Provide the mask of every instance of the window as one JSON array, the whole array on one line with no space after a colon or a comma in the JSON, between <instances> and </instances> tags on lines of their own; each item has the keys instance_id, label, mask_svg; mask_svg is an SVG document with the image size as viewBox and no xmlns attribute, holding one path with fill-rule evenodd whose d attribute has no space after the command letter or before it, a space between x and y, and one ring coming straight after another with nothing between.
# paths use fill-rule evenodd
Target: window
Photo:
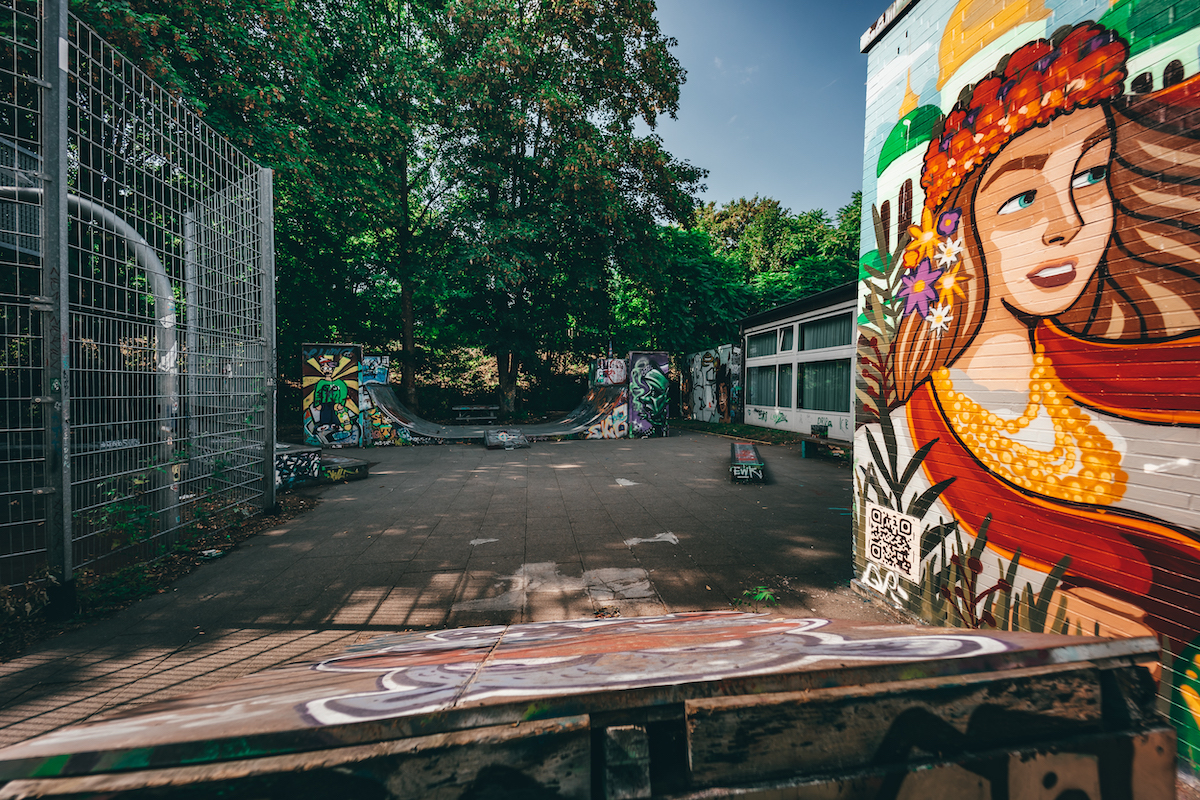
<instances>
[{"instance_id":1,"label":"window","mask_svg":"<svg viewBox=\"0 0 1200 800\"><path fill-rule=\"evenodd\" d=\"M852 343L852 317L849 313L819 320L809 323L804 323L801 327L801 346L803 350L808 350L836 346L848 345Z\"/></svg>"},{"instance_id":2,"label":"window","mask_svg":"<svg viewBox=\"0 0 1200 800\"><path fill-rule=\"evenodd\" d=\"M1153 91L1153 78L1150 72L1143 72L1134 78L1131 84L1132 91L1137 94L1143 94Z\"/></svg>"},{"instance_id":3,"label":"window","mask_svg":"<svg viewBox=\"0 0 1200 800\"><path fill-rule=\"evenodd\" d=\"M789 364L781 364L778 368L778 388L776 406L787 408L792 408L792 381L793 365Z\"/></svg>"},{"instance_id":4,"label":"window","mask_svg":"<svg viewBox=\"0 0 1200 800\"><path fill-rule=\"evenodd\" d=\"M783 352L792 350L794 345L794 326L790 326L780 329L780 343L779 350Z\"/></svg>"},{"instance_id":5,"label":"window","mask_svg":"<svg viewBox=\"0 0 1200 800\"><path fill-rule=\"evenodd\" d=\"M902 186L898 200L899 206L897 225L897 231L905 231L912 224L913 204L913 185L911 177Z\"/></svg>"},{"instance_id":6,"label":"window","mask_svg":"<svg viewBox=\"0 0 1200 800\"><path fill-rule=\"evenodd\" d=\"M801 408L811 410L848 413L850 409L850 388L851 362L848 358L828 361L811 362L803 364L797 376L797 389Z\"/></svg>"},{"instance_id":7,"label":"window","mask_svg":"<svg viewBox=\"0 0 1200 800\"><path fill-rule=\"evenodd\" d=\"M776 352L776 335L774 331L752 335L747 338L747 357L753 357L774 355Z\"/></svg>"},{"instance_id":8,"label":"window","mask_svg":"<svg viewBox=\"0 0 1200 800\"><path fill-rule=\"evenodd\" d=\"M1164 88L1180 83L1184 80L1185 72L1182 62L1177 59L1170 62L1165 68L1163 78L1163 84Z\"/></svg>"},{"instance_id":9,"label":"window","mask_svg":"<svg viewBox=\"0 0 1200 800\"><path fill-rule=\"evenodd\" d=\"M776 393L776 367L773 365L761 367L749 367L748 372L748 404L760 406L774 406ZM775 335L772 333L772 342Z\"/></svg>"}]
</instances>

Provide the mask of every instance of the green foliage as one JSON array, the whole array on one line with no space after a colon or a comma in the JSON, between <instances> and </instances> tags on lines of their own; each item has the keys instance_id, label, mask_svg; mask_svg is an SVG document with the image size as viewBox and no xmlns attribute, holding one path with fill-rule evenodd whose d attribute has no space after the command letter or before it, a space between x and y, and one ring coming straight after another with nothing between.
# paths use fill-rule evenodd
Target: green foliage
<instances>
[{"instance_id":1,"label":"green foliage","mask_svg":"<svg viewBox=\"0 0 1200 800\"><path fill-rule=\"evenodd\" d=\"M859 246L859 219L861 212L861 192L855 192L847 205L839 209L834 220L822 209L795 214L770 198L737 199L718 208L713 202L700 207L693 218L696 227L708 233L717 252L730 257L734 275L753 288L754 310L763 309L855 279Z\"/></svg>"},{"instance_id":2,"label":"green foliage","mask_svg":"<svg viewBox=\"0 0 1200 800\"><path fill-rule=\"evenodd\" d=\"M759 612L761 606L773 606L778 605L779 600L773 591L765 585L760 585L743 591L741 598L737 598L732 602L736 606L748 607L755 613Z\"/></svg>"},{"instance_id":3,"label":"green foliage","mask_svg":"<svg viewBox=\"0 0 1200 800\"><path fill-rule=\"evenodd\" d=\"M733 341L739 336L739 322L747 313L750 294L746 286L730 278L729 259L714 252L708 234L703 231L664 227L657 232L661 268L639 281L619 273L613 274L610 285L614 300L618 351L649 348L685 353Z\"/></svg>"},{"instance_id":4,"label":"green foliage","mask_svg":"<svg viewBox=\"0 0 1200 800\"><path fill-rule=\"evenodd\" d=\"M768 197L694 209L704 170L673 157L653 132L659 117L676 115L684 74L654 16L654 4L638 0L530 4L514 0L320 0L248 0L235 6L170 0L74 0L72 10L252 158L274 168L278 344L285 381L299 378L298 346L305 341L353 341L393 356L409 383L417 372L445 383L455 351L484 349L507 408L521 382L562 354L581 362L608 348L652 347L684 352L732 341L743 316L853 278L858 248L858 195L832 218L822 210L795 215Z\"/></svg>"}]
</instances>

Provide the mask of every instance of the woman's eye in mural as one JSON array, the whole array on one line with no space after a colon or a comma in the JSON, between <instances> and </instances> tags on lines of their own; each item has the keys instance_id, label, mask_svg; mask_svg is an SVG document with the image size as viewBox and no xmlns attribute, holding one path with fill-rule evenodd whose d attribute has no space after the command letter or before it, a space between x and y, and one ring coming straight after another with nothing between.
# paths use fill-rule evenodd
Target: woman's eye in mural
<instances>
[{"instance_id":1,"label":"woman's eye in mural","mask_svg":"<svg viewBox=\"0 0 1200 800\"><path fill-rule=\"evenodd\" d=\"M1033 203L1037 193L1037 190L1029 190L1010 199L1001 205L997 213L1001 215L1010 214L1028 207Z\"/></svg>"},{"instance_id":2,"label":"woman's eye in mural","mask_svg":"<svg viewBox=\"0 0 1200 800\"><path fill-rule=\"evenodd\" d=\"M1079 189L1094 185L1102 182L1107 178L1108 170L1107 165L1100 165L1076 174L1072 179L1071 184L1072 189Z\"/></svg>"}]
</instances>

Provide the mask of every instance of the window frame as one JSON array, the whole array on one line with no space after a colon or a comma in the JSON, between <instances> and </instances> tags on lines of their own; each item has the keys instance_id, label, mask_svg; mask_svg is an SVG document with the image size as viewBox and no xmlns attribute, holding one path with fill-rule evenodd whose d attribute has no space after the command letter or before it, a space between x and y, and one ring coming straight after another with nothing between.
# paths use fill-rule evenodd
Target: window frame
<instances>
[{"instance_id":1,"label":"window frame","mask_svg":"<svg viewBox=\"0 0 1200 800\"><path fill-rule=\"evenodd\" d=\"M832 423L829 434L832 438L851 440L854 423L854 372L857 361L857 328L855 324L856 301L844 301L788 317L781 317L743 330L744 366L746 381L746 391L744 409L746 423L760 426L793 430L808 434L812 425ZM845 406L850 410L843 412L803 408L802 382L805 363L848 360L850 377ZM804 350L803 325L829 320L838 317L848 317L850 342ZM752 369L774 366L774 395L772 404L753 402L750 389ZM750 356L749 341L764 334L772 335L777 351L772 355ZM790 371L790 404L779 405L787 397L779 394L780 366ZM790 327L793 331L792 349L783 351L778 348L783 342L783 331ZM765 398L754 395L753 400L761 400Z\"/></svg>"}]
</instances>

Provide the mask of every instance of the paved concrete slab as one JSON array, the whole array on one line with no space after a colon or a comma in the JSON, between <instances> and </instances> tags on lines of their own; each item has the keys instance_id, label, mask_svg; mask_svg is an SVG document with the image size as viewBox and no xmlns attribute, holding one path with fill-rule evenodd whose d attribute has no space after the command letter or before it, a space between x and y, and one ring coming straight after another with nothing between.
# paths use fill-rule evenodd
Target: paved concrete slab
<instances>
[{"instance_id":1,"label":"paved concrete slab","mask_svg":"<svg viewBox=\"0 0 1200 800\"><path fill-rule=\"evenodd\" d=\"M773 611L792 616L821 616L863 621L891 621L884 611L864 603L846 587L852 574L850 530L851 470L830 461L800 459L798 447L759 446L767 465L767 484L731 484L728 479L729 439L686 433L663 440L538 442L530 449L506 451L466 445L357 451L373 462L370 479L313 489L324 500L318 508L251 539L225 557L204 565L163 594L148 598L113 618L40 644L23 657L0 665L0 745L11 744L67 724L208 686L272 666L312 660L377 634L412 629L729 608L748 588L769 585L781 602Z\"/></svg>"}]
</instances>

